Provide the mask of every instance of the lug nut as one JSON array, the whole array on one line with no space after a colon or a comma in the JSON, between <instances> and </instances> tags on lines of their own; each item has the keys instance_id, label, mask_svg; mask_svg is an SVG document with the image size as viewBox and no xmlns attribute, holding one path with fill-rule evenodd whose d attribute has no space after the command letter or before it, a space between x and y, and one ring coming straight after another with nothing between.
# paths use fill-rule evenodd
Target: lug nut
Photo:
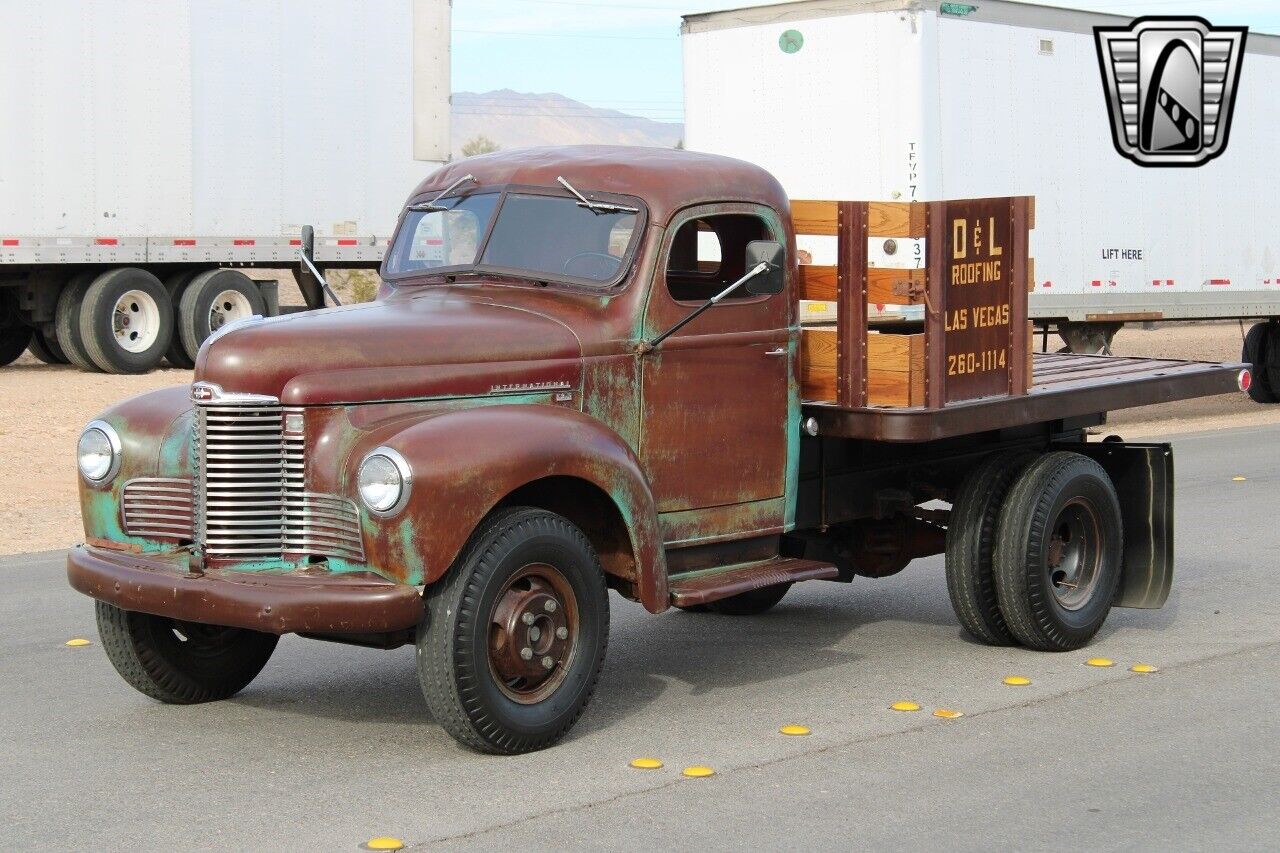
<instances>
[{"instance_id":1,"label":"lug nut","mask_svg":"<svg viewBox=\"0 0 1280 853\"><path fill-rule=\"evenodd\" d=\"M533 655L532 649L529 647L525 647L520 650L520 654L521 658L527 661L531 659Z\"/></svg>"},{"instance_id":2,"label":"lug nut","mask_svg":"<svg viewBox=\"0 0 1280 853\"><path fill-rule=\"evenodd\" d=\"M554 662L552 656L544 656L541 661L544 668L549 670L554 666Z\"/></svg>"},{"instance_id":3,"label":"lug nut","mask_svg":"<svg viewBox=\"0 0 1280 853\"><path fill-rule=\"evenodd\" d=\"M535 642L540 639L541 634L541 630L536 626L531 626L528 631L530 640Z\"/></svg>"},{"instance_id":4,"label":"lug nut","mask_svg":"<svg viewBox=\"0 0 1280 853\"><path fill-rule=\"evenodd\" d=\"M531 625L534 621L534 617L530 612L525 612L521 618L523 623L527 625Z\"/></svg>"},{"instance_id":5,"label":"lug nut","mask_svg":"<svg viewBox=\"0 0 1280 853\"><path fill-rule=\"evenodd\" d=\"M547 600L544 605L544 609L549 613L554 612L557 608L557 603L553 600Z\"/></svg>"},{"instance_id":6,"label":"lug nut","mask_svg":"<svg viewBox=\"0 0 1280 853\"><path fill-rule=\"evenodd\" d=\"M567 639L568 631L566 627L560 626L562 627L557 628L555 634L558 639L563 640Z\"/></svg>"}]
</instances>

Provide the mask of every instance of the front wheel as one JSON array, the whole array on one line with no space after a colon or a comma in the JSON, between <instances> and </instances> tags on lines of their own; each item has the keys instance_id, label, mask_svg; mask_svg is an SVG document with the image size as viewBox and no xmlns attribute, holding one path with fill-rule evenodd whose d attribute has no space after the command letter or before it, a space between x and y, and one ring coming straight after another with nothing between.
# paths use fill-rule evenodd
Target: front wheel
<instances>
[{"instance_id":1,"label":"front wheel","mask_svg":"<svg viewBox=\"0 0 1280 853\"><path fill-rule=\"evenodd\" d=\"M585 710L603 665L609 625L607 587L594 548L577 527L559 515L530 507L497 511L484 522L447 576L425 590L425 616L417 634L417 664L422 692L434 717L452 737L475 750L498 754L516 754L547 748L562 738Z\"/></svg>"},{"instance_id":2,"label":"front wheel","mask_svg":"<svg viewBox=\"0 0 1280 853\"><path fill-rule=\"evenodd\" d=\"M1000 609L1011 632L1023 646L1044 651L1069 651L1085 645L1102 626L1112 605L1121 577L1123 548L1121 511L1113 483L1097 461L1076 453L1059 451L1041 456L1023 470L1009 491L999 517L994 558L994 572Z\"/></svg>"},{"instance_id":3,"label":"front wheel","mask_svg":"<svg viewBox=\"0 0 1280 853\"><path fill-rule=\"evenodd\" d=\"M168 704L193 704L229 698L247 686L265 666L277 645L278 636L245 629L185 622L164 617L126 610L98 601L95 606L100 637L109 660L126 682L143 694Z\"/></svg>"}]
</instances>

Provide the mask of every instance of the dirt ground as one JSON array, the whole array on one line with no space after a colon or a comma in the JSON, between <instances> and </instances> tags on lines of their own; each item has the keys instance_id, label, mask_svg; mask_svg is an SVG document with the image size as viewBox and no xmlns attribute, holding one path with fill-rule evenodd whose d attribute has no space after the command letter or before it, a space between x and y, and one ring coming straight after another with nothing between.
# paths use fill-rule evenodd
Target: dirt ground
<instances>
[{"instance_id":1,"label":"dirt ground","mask_svg":"<svg viewBox=\"0 0 1280 853\"><path fill-rule=\"evenodd\" d=\"M81 540L76 480L75 447L81 427L105 407L124 398L166 386L191 382L191 371L164 368L143 376L118 376L84 373L70 367L47 366L26 355L0 371L0 496L0 554L23 553L67 547ZM1204 431L1280 421L1280 407L1257 406L1241 393L1165 404L1120 412L1113 416L1108 429L1129 438L1151 437L1178 432ZM1169 325L1152 330L1126 329L1117 337L1114 348L1117 355L1144 355L1218 361L1238 360L1242 332L1236 323ZM282 302L291 303L294 299L282 293ZM1051 349L1060 345L1055 338L1050 338Z\"/></svg>"}]
</instances>

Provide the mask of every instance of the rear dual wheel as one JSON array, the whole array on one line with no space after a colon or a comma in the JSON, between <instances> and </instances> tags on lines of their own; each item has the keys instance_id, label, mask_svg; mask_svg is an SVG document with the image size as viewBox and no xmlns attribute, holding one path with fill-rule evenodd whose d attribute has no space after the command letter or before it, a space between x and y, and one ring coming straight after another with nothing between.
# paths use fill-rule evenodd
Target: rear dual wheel
<instances>
[{"instance_id":1,"label":"rear dual wheel","mask_svg":"<svg viewBox=\"0 0 1280 853\"><path fill-rule=\"evenodd\" d=\"M58 343L51 325L46 327L34 329L28 347L28 351L41 362L52 365L68 364L68 360Z\"/></svg>"},{"instance_id":2,"label":"rear dual wheel","mask_svg":"<svg viewBox=\"0 0 1280 853\"><path fill-rule=\"evenodd\" d=\"M1071 651L1088 643L1105 622L1121 580L1123 533L1119 502L1111 479L1096 461L1077 453L1059 451L1032 458L1010 454L988 460L973 471L958 495L948 532L947 564L948 586L957 615L964 627L980 641L993 645L1017 644L1043 651Z\"/></svg>"},{"instance_id":3,"label":"rear dual wheel","mask_svg":"<svg viewBox=\"0 0 1280 853\"><path fill-rule=\"evenodd\" d=\"M1033 452L1016 452L993 454L981 462L967 476L956 496L946 537L945 564L948 590L954 610L963 627L975 638L988 645L999 646L1017 645L1017 641L1009 629L1000 610L993 568L998 519L1007 493L1022 470L1035 456Z\"/></svg>"},{"instance_id":4,"label":"rear dual wheel","mask_svg":"<svg viewBox=\"0 0 1280 853\"><path fill-rule=\"evenodd\" d=\"M94 279L85 291L80 309L80 338L86 354L98 368L106 372L120 374L143 373L156 367L170 344L173 334L172 307L167 290L155 276L142 269L125 267L110 270Z\"/></svg>"},{"instance_id":5,"label":"rear dual wheel","mask_svg":"<svg viewBox=\"0 0 1280 853\"><path fill-rule=\"evenodd\" d=\"M144 373L157 366L173 335L172 308L167 291L155 276L140 268L120 267L98 274L87 272L73 277L62 290L56 307L54 328L57 344L69 362L84 370L114 373Z\"/></svg>"},{"instance_id":6,"label":"rear dual wheel","mask_svg":"<svg viewBox=\"0 0 1280 853\"><path fill-rule=\"evenodd\" d=\"M174 302L177 331L174 343L169 352L169 359L175 366L192 367L201 346L206 339L229 323L266 313L265 301L254 281L238 270L219 268L201 272L184 280L170 279L171 292L177 292Z\"/></svg>"}]
</instances>

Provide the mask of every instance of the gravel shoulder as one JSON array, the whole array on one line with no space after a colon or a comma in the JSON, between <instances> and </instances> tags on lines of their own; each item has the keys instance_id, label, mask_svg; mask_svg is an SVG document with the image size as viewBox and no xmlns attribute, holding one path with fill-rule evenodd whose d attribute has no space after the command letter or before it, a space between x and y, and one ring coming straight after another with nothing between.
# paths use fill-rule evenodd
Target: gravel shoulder
<instances>
[{"instance_id":1,"label":"gravel shoulder","mask_svg":"<svg viewBox=\"0 0 1280 853\"><path fill-rule=\"evenodd\" d=\"M76 441L83 425L108 406L123 399L163 387L191 382L192 371L165 368L140 377L84 373L70 367L47 366L26 355L0 371L0 494L7 496L0 508L0 554L27 553L67 547L82 540L74 459ZM1144 407L1115 413L1106 428L1127 438L1151 438L1174 434L1280 423L1280 407L1257 406L1242 394L1229 394L1195 400ZM1152 330L1128 327L1118 335L1113 349L1117 355L1140 355L1212 361L1236 361L1240 352L1241 330L1235 323L1169 325ZM1059 344L1051 337L1051 348Z\"/></svg>"}]
</instances>

